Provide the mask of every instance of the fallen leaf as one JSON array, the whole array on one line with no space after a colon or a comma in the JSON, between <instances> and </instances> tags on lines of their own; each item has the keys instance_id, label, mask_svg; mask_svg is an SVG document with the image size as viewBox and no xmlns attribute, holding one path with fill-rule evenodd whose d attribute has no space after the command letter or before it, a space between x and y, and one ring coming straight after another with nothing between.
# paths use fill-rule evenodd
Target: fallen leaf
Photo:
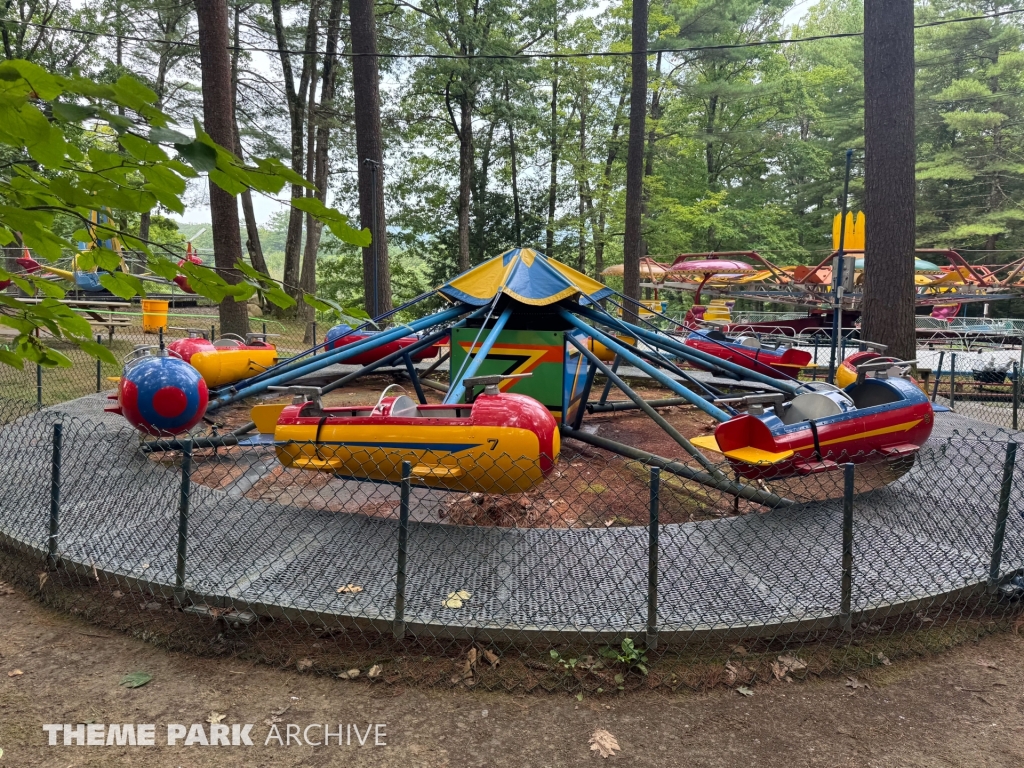
<instances>
[{"instance_id":1,"label":"fallen leaf","mask_svg":"<svg viewBox=\"0 0 1024 768\"><path fill-rule=\"evenodd\" d=\"M206 721L206 722L212 724L216 724L221 722L227 718L225 714L212 711Z\"/></svg>"},{"instance_id":2,"label":"fallen leaf","mask_svg":"<svg viewBox=\"0 0 1024 768\"><path fill-rule=\"evenodd\" d=\"M308 658L302 658L297 661L296 664L298 670L303 671L312 667L314 662Z\"/></svg>"},{"instance_id":3,"label":"fallen leaf","mask_svg":"<svg viewBox=\"0 0 1024 768\"><path fill-rule=\"evenodd\" d=\"M136 688L141 687L149 683L154 678L148 673L139 671L124 676L121 680L119 684L127 688Z\"/></svg>"},{"instance_id":4,"label":"fallen leaf","mask_svg":"<svg viewBox=\"0 0 1024 768\"><path fill-rule=\"evenodd\" d=\"M122 591L116 590L112 592L112 596L116 599L120 599L123 595Z\"/></svg>"},{"instance_id":5,"label":"fallen leaf","mask_svg":"<svg viewBox=\"0 0 1024 768\"><path fill-rule=\"evenodd\" d=\"M746 697L751 697L755 694L752 689L746 686L741 686L736 689L736 692Z\"/></svg>"},{"instance_id":6,"label":"fallen leaf","mask_svg":"<svg viewBox=\"0 0 1024 768\"><path fill-rule=\"evenodd\" d=\"M846 681L845 685L855 690L862 688L869 689L870 687L868 684L861 681L854 677L848 677Z\"/></svg>"},{"instance_id":7,"label":"fallen leaf","mask_svg":"<svg viewBox=\"0 0 1024 768\"><path fill-rule=\"evenodd\" d=\"M22 670L18 669L16 669L9 672L8 673L8 677L13 677L20 676L24 674Z\"/></svg>"},{"instance_id":8,"label":"fallen leaf","mask_svg":"<svg viewBox=\"0 0 1024 768\"><path fill-rule=\"evenodd\" d=\"M455 609L461 608L466 600L468 600L471 596L470 592L464 590L460 590L455 592L450 592L447 597L443 602L443 606L448 608Z\"/></svg>"},{"instance_id":9,"label":"fallen leaf","mask_svg":"<svg viewBox=\"0 0 1024 768\"><path fill-rule=\"evenodd\" d=\"M744 646L740 645L737 645L732 648L732 653L738 656L746 656L748 652Z\"/></svg>"},{"instance_id":10,"label":"fallen leaf","mask_svg":"<svg viewBox=\"0 0 1024 768\"><path fill-rule=\"evenodd\" d=\"M729 662L725 666L726 680L727 685L731 686L739 681L746 681L750 679L751 675L750 670L742 664L733 662Z\"/></svg>"},{"instance_id":11,"label":"fallen leaf","mask_svg":"<svg viewBox=\"0 0 1024 768\"><path fill-rule=\"evenodd\" d=\"M802 660L795 656L790 654L778 656L778 662L786 667L790 671L798 671L806 669L807 665Z\"/></svg>"},{"instance_id":12,"label":"fallen leaf","mask_svg":"<svg viewBox=\"0 0 1024 768\"><path fill-rule=\"evenodd\" d=\"M367 674L369 678L376 678L381 675L383 670L381 665L373 665L369 670Z\"/></svg>"},{"instance_id":13,"label":"fallen leaf","mask_svg":"<svg viewBox=\"0 0 1024 768\"><path fill-rule=\"evenodd\" d=\"M291 704L287 704L282 707L276 710L272 710L270 714L278 716L282 715L290 709Z\"/></svg>"},{"instance_id":14,"label":"fallen leaf","mask_svg":"<svg viewBox=\"0 0 1024 768\"><path fill-rule=\"evenodd\" d=\"M337 676L341 679L354 679L358 678L360 674L360 669L354 668L341 673Z\"/></svg>"},{"instance_id":15,"label":"fallen leaf","mask_svg":"<svg viewBox=\"0 0 1024 768\"><path fill-rule=\"evenodd\" d=\"M595 729L589 741L590 745L590 750L598 753L603 758L613 757L616 751L622 751L616 739L611 733L604 729Z\"/></svg>"},{"instance_id":16,"label":"fallen leaf","mask_svg":"<svg viewBox=\"0 0 1024 768\"><path fill-rule=\"evenodd\" d=\"M994 662L982 659L977 659L975 664L982 667L986 669L999 669L998 665Z\"/></svg>"},{"instance_id":17,"label":"fallen leaf","mask_svg":"<svg viewBox=\"0 0 1024 768\"><path fill-rule=\"evenodd\" d=\"M264 720L263 723L270 726L283 722L283 718L276 716L269 718Z\"/></svg>"},{"instance_id":18,"label":"fallen leaf","mask_svg":"<svg viewBox=\"0 0 1024 768\"><path fill-rule=\"evenodd\" d=\"M476 684L472 681L473 675L477 660L477 652L475 646L467 652L467 656L460 669L450 680L454 684L465 682L469 685Z\"/></svg>"},{"instance_id":19,"label":"fallen leaf","mask_svg":"<svg viewBox=\"0 0 1024 768\"><path fill-rule=\"evenodd\" d=\"M38 576L39 585L39 589L42 590L47 582L49 577L48 573L44 571L39 573Z\"/></svg>"},{"instance_id":20,"label":"fallen leaf","mask_svg":"<svg viewBox=\"0 0 1024 768\"><path fill-rule=\"evenodd\" d=\"M363 591L362 587L351 583L344 586L336 588L337 593L342 594L355 594Z\"/></svg>"},{"instance_id":21,"label":"fallen leaf","mask_svg":"<svg viewBox=\"0 0 1024 768\"><path fill-rule=\"evenodd\" d=\"M771 668L776 679L792 682L792 678L789 673L806 669L807 665L797 657L791 654L786 654L778 657L776 662L772 663Z\"/></svg>"},{"instance_id":22,"label":"fallen leaf","mask_svg":"<svg viewBox=\"0 0 1024 768\"><path fill-rule=\"evenodd\" d=\"M501 662L498 656L490 650L485 649L481 652L484 658L492 667L496 666Z\"/></svg>"},{"instance_id":23,"label":"fallen leaf","mask_svg":"<svg viewBox=\"0 0 1024 768\"><path fill-rule=\"evenodd\" d=\"M0 582L0 596L9 595L15 594L15 590L8 585L4 582Z\"/></svg>"},{"instance_id":24,"label":"fallen leaf","mask_svg":"<svg viewBox=\"0 0 1024 768\"><path fill-rule=\"evenodd\" d=\"M774 662L770 665L775 678L780 681L792 682L792 678L788 674L788 670L785 665L778 662Z\"/></svg>"},{"instance_id":25,"label":"fallen leaf","mask_svg":"<svg viewBox=\"0 0 1024 768\"><path fill-rule=\"evenodd\" d=\"M882 665L887 666L891 665L891 661L881 652L876 655L878 659Z\"/></svg>"}]
</instances>

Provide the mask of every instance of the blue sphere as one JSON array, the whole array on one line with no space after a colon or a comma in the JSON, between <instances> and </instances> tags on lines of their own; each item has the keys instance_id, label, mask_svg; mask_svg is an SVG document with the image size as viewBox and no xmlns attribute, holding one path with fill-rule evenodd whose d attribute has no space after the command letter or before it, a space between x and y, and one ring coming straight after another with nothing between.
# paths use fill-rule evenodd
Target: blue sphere
<instances>
[{"instance_id":1,"label":"blue sphere","mask_svg":"<svg viewBox=\"0 0 1024 768\"><path fill-rule=\"evenodd\" d=\"M204 416L208 401L208 387L199 372L189 364L179 359L166 356L145 357L129 366L122 377L119 387L118 400L121 413L139 430L153 435L171 435L186 432L197 424Z\"/></svg>"}]
</instances>

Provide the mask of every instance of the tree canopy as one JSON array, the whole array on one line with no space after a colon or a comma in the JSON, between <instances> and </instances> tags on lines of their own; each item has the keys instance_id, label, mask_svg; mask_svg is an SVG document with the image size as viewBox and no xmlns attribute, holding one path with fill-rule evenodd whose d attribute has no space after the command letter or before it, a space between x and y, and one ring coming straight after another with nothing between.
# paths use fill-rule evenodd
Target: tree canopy
<instances>
[{"instance_id":1,"label":"tree canopy","mask_svg":"<svg viewBox=\"0 0 1024 768\"><path fill-rule=\"evenodd\" d=\"M66 247L87 203L78 190L103 200L143 254L152 250L151 216L178 212L203 194L194 179L203 174L243 200L248 261L280 282L247 277L242 289L292 297L315 292L314 276L328 281L334 294L360 300L356 264L343 246L355 238L342 214L359 217L359 174L350 19L330 0L239 0L229 3L237 144L230 151L213 149L199 125L171 136L168 114L187 127L201 114L195 13L190 5L139 0L23 0L7 4L0 29L10 72L46 72L43 91L10 106L24 134L4 141L3 195L61 195L60 212L9 197L9 235L21 230L43 256ZM436 284L510 246L534 246L593 275L623 259L632 5L628 0L528 0L512 5L494 0L375 3L384 203L396 305L425 282ZM863 0L820 0L792 15L793 0L652 0L649 5L648 74L641 230L647 254L667 261L680 252L756 249L783 263L815 262L830 250L831 220L839 207L845 149L864 147ZM1024 14L994 0L925 0L916 3L917 245L958 248L988 262L1008 261L1023 245L1021 129L1024 106ZM252 191L276 194L286 186L294 203L284 228L261 230L244 198ZM863 208L863 165L854 168L851 206ZM139 289L128 277L113 277L117 290ZM319 239L318 218L340 234ZM208 277L213 295L228 289Z\"/></svg>"}]
</instances>

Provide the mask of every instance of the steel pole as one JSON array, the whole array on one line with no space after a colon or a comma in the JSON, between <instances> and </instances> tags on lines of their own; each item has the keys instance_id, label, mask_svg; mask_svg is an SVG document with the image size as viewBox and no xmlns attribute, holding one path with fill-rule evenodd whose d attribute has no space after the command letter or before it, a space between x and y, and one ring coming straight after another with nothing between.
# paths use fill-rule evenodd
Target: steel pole
<instances>
[{"instance_id":1,"label":"steel pole","mask_svg":"<svg viewBox=\"0 0 1024 768\"><path fill-rule=\"evenodd\" d=\"M843 630L849 632L852 628L852 588L853 566L853 506L855 467L854 463L845 463L844 468L844 486L843 509L842 544L841 604L840 615Z\"/></svg>"},{"instance_id":2,"label":"steel pole","mask_svg":"<svg viewBox=\"0 0 1024 768\"><path fill-rule=\"evenodd\" d=\"M650 470L650 494L648 540L649 559L648 564L648 591L646 633L646 645L649 650L657 649L657 605L659 554L660 475L661 469L653 466Z\"/></svg>"},{"instance_id":3,"label":"steel pole","mask_svg":"<svg viewBox=\"0 0 1024 768\"><path fill-rule=\"evenodd\" d=\"M835 277L834 302L834 310L832 322L832 339L830 354L829 370L827 380L828 384L834 384L837 361L836 354L842 327L843 276L845 247L846 223L848 204L849 187L852 163L853 149L847 149L846 154L845 172L840 225L840 238L838 252L838 259Z\"/></svg>"},{"instance_id":4,"label":"steel pole","mask_svg":"<svg viewBox=\"0 0 1024 768\"><path fill-rule=\"evenodd\" d=\"M1012 489L1017 443L1012 441L1006 443L996 523L992 549L987 587L989 593L993 594L998 590L1006 526Z\"/></svg>"},{"instance_id":5,"label":"steel pole","mask_svg":"<svg viewBox=\"0 0 1024 768\"><path fill-rule=\"evenodd\" d=\"M186 597L185 582L186 576L188 527L190 507L192 458L192 441L188 439L182 442L182 456L181 481L179 499L179 516L177 538L175 582L175 596L179 604L184 604Z\"/></svg>"},{"instance_id":6,"label":"steel pole","mask_svg":"<svg viewBox=\"0 0 1024 768\"><path fill-rule=\"evenodd\" d=\"M404 617L409 523L412 467L410 462L402 462L402 472L400 506L396 579L396 588L394 610L393 634L396 639L401 639L405 633L405 626Z\"/></svg>"},{"instance_id":7,"label":"steel pole","mask_svg":"<svg viewBox=\"0 0 1024 768\"><path fill-rule=\"evenodd\" d=\"M59 521L61 502L62 433L62 423L58 422L53 424L53 434L51 472L50 501L49 532L47 543L47 563L50 568L56 567L58 560L58 547Z\"/></svg>"}]
</instances>

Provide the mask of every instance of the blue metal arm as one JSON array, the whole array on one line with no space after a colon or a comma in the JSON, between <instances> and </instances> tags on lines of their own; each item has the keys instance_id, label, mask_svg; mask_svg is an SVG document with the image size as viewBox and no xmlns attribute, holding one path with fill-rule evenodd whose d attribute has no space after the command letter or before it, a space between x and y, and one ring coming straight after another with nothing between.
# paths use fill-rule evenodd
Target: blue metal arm
<instances>
[{"instance_id":1,"label":"blue metal arm","mask_svg":"<svg viewBox=\"0 0 1024 768\"><path fill-rule=\"evenodd\" d=\"M341 348L321 355L303 365L258 382L232 389L227 393L211 400L207 410L212 411L220 407L252 395L267 391L269 387L282 385L299 377L322 369L332 364L339 363L362 352L401 338L411 332L416 332L442 324L471 312L474 308L467 305L457 305L441 312L380 333L364 341L346 345Z\"/></svg>"},{"instance_id":2,"label":"blue metal arm","mask_svg":"<svg viewBox=\"0 0 1024 768\"><path fill-rule=\"evenodd\" d=\"M474 356L469 366L457 381L453 381L443 403L448 404L457 403L463 396L465 392L464 380L475 375L495 343L499 335L507 323L512 313L511 303L500 315L489 333Z\"/></svg>"},{"instance_id":3,"label":"blue metal arm","mask_svg":"<svg viewBox=\"0 0 1024 768\"><path fill-rule=\"evenodd\" d=\"M720 422L728 421L732 416L711 403L691 390L683 386L665 374L643 360L626 346L579 319L564 309L560 309L561 316L572 325L599 341L632 365L647 373L653 379L665 386Z\"/></svg>"},{"instance_id":4,"label":"blue metal arm","mask_svg":"<svg viewBox=\"0 0 1024 768\"><path fill-rule=\"evenodd\" d=\"M799 394L803 390L803 386L764 375L688 346L663 334L657 334L622 320L616 322L628 329L631 334L673 353L682 358L696 365L717 367L743 379L757 381L793 395ZM581 307L578 313L594 321L608 324L608 318L590 309Z\"/></svg>"}]
</instances>

